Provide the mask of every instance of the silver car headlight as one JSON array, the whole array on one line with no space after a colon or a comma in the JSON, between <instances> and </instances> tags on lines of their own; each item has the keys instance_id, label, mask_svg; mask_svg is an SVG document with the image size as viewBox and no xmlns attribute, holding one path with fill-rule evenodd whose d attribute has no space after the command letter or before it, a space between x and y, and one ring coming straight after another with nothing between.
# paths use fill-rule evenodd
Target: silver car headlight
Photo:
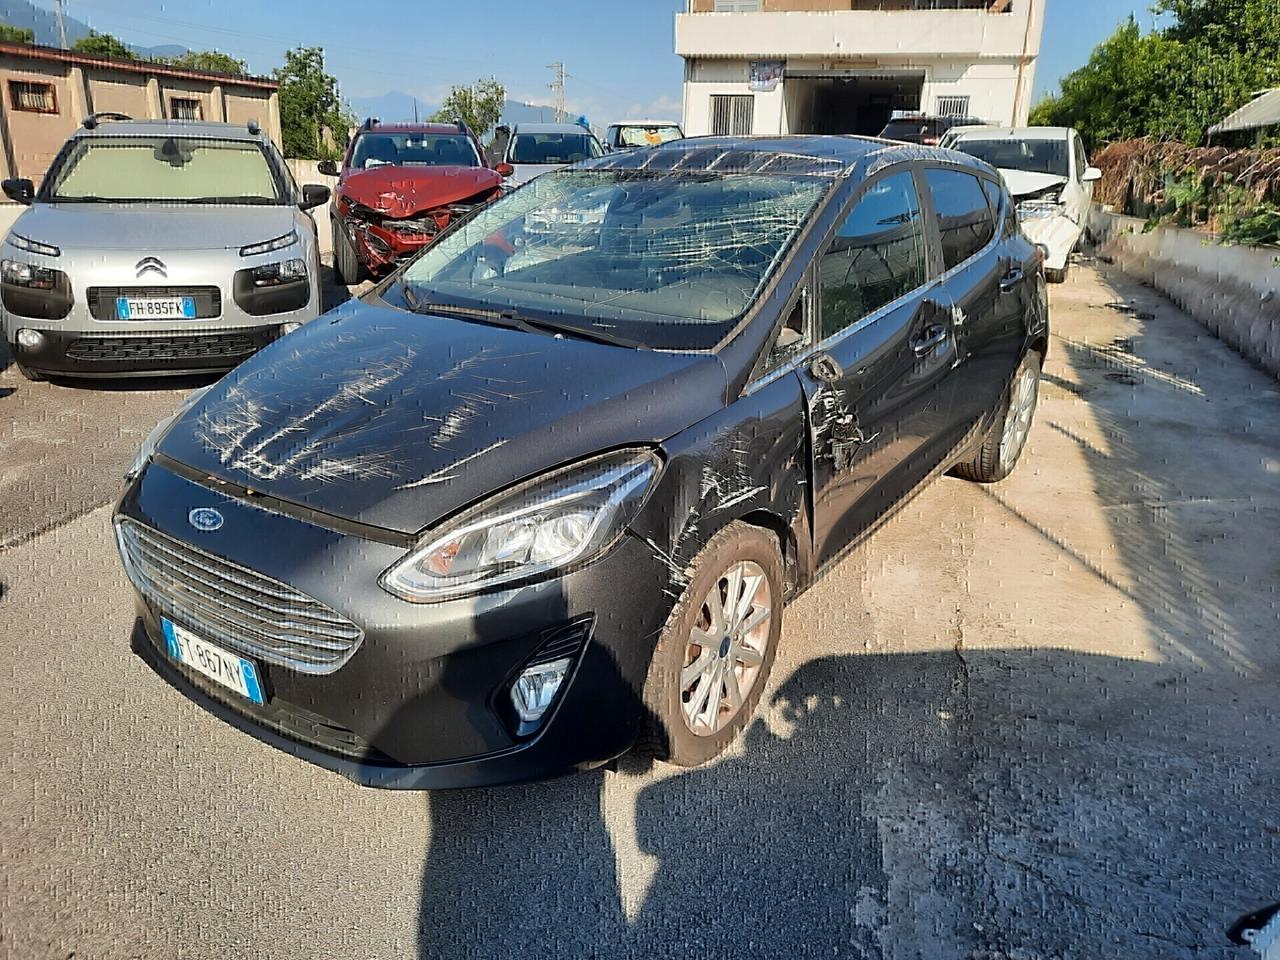
<instances>
[{"instance_id":1,"label":"silver car headlight","mask_svg":"<svg viewBox=\"0 0 1280 960\"><path fill-rule=\"evenodd\" d=\"M11 245L17 249L50 257L59 257L61 252L59 247L30 239L20 235L11 233L8 238Z\"/></svg>"},{"instance_id":2,"label":"silver car headlight","mask_svg":"<svg viewBox=\"0 0 1280 960\"><path fill-rule=\"evenodd\" d=\"M160 421L145 438L132 463L124 475L125 482L132 482L142 471L151 458L160 441L173 423L189 410L212 388L213 384L194 390L183 399L174 412Z\"/></svg>"},{"instance_id":3,"label":"silver car headlight","mask_svg":"<svg viewBox=\"0 0 1280 960\"><path fill-rule=\"evenodd\" d=\"M407 601L428 602L454 598L496 585L542 576L587 562L607 550L636 516L661 469L661 461L653 451L630 449L607 454L550 473L492 497L427 535L428 541L385 572L379 581L384 589Z\"/></svg>"}]
</instances>

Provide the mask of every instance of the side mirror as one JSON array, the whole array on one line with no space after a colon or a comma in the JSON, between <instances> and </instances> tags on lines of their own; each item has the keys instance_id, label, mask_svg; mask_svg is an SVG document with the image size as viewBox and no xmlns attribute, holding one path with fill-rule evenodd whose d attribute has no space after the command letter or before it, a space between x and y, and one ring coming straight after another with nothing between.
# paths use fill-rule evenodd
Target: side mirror
<instances>
[{"instance_id":1,"label":"side mirror","mask_svg":"<svg viewBox=\"0 0 1280 960\"><path fill-rule=\"evenodd\" d=\"M1101 180L1103 176L1103 172L1098 168L1094 166L1087 166L1081 177L1082 182L1087 183L1093 183Z\"/></svg>"},{"instance_id":2,"label":"side mirror","mask_svg":"<svg viewBox=\"0 0 1280 960\"><path fill-rule=\"evenodd\" d=\"M513 165L507 162L501 162L496 165L495 170L498 174L505 178L510 176L516 171Z\"/></svg>"},{"instance_id":3,"label":"side mirror","mask_svg":"<svg viewBox=\"0 0 1280 960\"><path fill-rule=\"evenodd\" d=\"M335 161L331 159L320 160L316 168L320 174L327 176L338 176L339 172Z\"/></svg>"},{"instance_id":4,"label":"side mirror","mask_svg":"<svg viewBox=\"0 0 1280 960\"><path fill-rule=\"evenodd\" d=\"M32 203L35 193L33 181L27 178L12 178L4 180L0 187L8 198L21 204L28 205Z\"/></svg>"},{"instance_id":5,"label":"side mirror","mask_svg":"<svg viewBox=\"0 0 1280 960\"><path fill-rule=\"evenodd\" d=\"M331 193L329 186L313 184L307 184L302 187L302 199L299 205L300 210L310 210L323 204L329 200Z\"/></svg>"}]
</instances>

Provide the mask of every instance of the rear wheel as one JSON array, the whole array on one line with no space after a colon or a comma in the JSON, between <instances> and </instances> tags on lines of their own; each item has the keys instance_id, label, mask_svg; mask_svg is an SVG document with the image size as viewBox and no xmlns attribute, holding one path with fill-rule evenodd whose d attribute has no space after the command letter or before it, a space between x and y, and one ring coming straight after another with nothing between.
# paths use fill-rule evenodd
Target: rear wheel
<instances>
[{"instance_id":1,"label":"rear wheel","mask_svg":"<svg viewBox=\"0 0 1280 960\"><path fill-rule=\"evenodd\" d=\"M1019 366L1008 391L1001 416L992 424L974 458L955 467L953 472L958 476L971 481L985 483L997 482L1008 476L1016 466L1023 451L1033 420L1038 401L1038 389L1042 358L1041 353L1029 352Z\"/></svg>"},{"instance_id":2,"label":"rear wheel","mask_svg":"<svg viewBox=\"0 0 1280 960\"><path fill-rule=\"evenodd\" d=\"M748 723L761 696L774 661L782 620L783 563L776 537L768 531L735 521L717 533L690 565L688 584L668 619L657 644L645 688L645 700L651 715L643 746L653 755L678 765L693 766L707 762L720 753Z\"/></svg>"}]
</instances>

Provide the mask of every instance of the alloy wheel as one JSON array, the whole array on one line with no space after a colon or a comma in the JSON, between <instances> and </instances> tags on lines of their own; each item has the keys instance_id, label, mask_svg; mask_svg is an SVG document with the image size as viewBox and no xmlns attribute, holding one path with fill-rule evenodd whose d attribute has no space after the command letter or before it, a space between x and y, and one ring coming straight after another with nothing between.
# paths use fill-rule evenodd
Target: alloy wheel
<instances>
[{"instance_id":1,"label":"alloy wheel","mask_svg":"<svg viewBox=\"0 0 1280 960\"><path fill-rule=\"evenodd\" d=\"M1038 399L1038 372L1034 365L1028 364L1021 373L1012 391L1009 405L1003 426L999 454L1001 466L1006 470L1010 469L1020 456L1030 430Z\"/></svg>"},{"instance_id":2,"label":"alloy wheel","mask_svg":"<svg viewBox=\"0 0 1280 960\"><path fill-rule=\"evenodd\" d=\"M721 574L703 599L689 637L680 678L681 709L686 725L696 736L713 736L736 717L760 677L769 641L773 611L770 585L763 569L753 561L738 561Z\"/></svg>"}]
</instances>

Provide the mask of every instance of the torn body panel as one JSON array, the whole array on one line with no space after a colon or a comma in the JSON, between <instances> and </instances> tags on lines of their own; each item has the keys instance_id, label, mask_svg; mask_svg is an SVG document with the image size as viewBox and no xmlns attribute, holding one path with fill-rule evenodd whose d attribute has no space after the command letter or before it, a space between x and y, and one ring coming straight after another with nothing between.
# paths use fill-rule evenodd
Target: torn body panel
<instances>
[{"instance_id":1,"label":"torn body panel","mask_svg":"<svg viewBox=\"0 0 1280 960\"><path fill-rule=\"evenodd\" d=\"M501 194L501 176L488 168L438 167L420 169L401 167L381 167L350 174L342 183L335 208L341 225L361 261L375 275L406 260L433 241L451 222Z\"/></svg>"}]
</instances>

